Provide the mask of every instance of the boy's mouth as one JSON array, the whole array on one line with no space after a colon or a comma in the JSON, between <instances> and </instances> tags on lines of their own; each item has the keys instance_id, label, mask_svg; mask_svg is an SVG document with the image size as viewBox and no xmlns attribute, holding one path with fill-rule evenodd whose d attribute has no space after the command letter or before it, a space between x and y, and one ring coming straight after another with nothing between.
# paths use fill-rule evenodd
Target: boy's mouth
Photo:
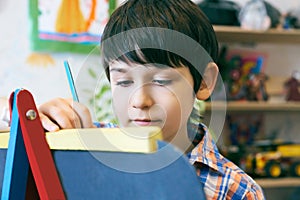
<instances>
[{"instance_id":1,"label":"boy's mouth","mask_svg":"<svg viewBox=\"0 0 300 200\"><path fill-rule=\"evenodd\" d=\"M158 124L156 123L160 122L160 120L156 120L144 119L135 119L130 121L134 122L133 123L139 126L151 126L149 125Z\"/></svg>"}]
</instances>

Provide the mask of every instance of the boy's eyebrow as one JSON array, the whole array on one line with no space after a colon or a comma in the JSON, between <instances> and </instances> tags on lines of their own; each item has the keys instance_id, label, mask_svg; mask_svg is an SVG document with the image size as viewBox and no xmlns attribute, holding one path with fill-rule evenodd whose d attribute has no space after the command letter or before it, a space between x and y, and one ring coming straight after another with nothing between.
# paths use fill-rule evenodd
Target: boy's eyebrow
<instances>
[{"instance_id":1,"label":"boy's eyebrow","mask_svg":"<svg viewBox=\"0 0 300 200\"><path fill-rule=\"evenodd\" d=\"M110 72L116 71L117 72L125 73L128 71L126 69L122 68L112 68L111 67Z\"/></svg>"}]
</instances>

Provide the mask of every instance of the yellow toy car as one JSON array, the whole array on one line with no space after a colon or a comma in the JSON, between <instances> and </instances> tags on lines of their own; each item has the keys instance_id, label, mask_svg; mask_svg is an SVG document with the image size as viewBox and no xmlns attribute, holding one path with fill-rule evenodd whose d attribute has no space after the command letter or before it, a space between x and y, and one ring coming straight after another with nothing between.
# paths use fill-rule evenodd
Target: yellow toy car
<instances>
[{"instance_id":1,"label":"yellow toy car","mask_svg":"<svg viewBox=\"0 0 300 200\"><path fill-rule=\"evenodd\" d=\"M257 148L256 152L249 154L246 158L245 167L245 171L250 174L258 176L274 177L274 178L287 175L300 177L300 144L298 144L287 142L265 142L267 141L259 143L261 144L256 144L256 148Z\"/></svg>"}]
</instances>

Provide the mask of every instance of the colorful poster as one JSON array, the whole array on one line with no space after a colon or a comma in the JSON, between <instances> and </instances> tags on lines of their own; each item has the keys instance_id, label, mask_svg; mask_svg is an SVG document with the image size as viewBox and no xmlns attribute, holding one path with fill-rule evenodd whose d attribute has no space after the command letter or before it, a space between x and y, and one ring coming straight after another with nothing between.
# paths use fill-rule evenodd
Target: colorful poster
<instances>
[{"instance_id":1,"label":"colorful poster","mask_svg":"<svg viewBox=\"0 0 300 200\"><path fill-rule=\"evenodd\" d=\"M67 51L88 52L98 45L100 41L101 35L111 12L115 5L115 0L37 0L31 0L30 12L33 23L32 32L32 44L33 50Z\"/></svg>"}]
</instances>

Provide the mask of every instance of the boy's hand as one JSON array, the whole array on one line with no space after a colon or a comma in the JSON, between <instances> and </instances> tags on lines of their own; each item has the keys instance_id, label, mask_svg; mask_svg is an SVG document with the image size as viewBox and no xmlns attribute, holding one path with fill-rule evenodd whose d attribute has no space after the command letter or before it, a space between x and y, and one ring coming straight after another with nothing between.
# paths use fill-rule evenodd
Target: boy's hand
<instances>
[{"instance_id":1,"label":"boy's hand","mask_svg":"<svg viewBox=\"0 0 300 200\"><path fill-rule=\"evenodd\" d=\"M56 98L39 106L38 108L39 114L43 127L48 131L56 131L60 129L81 128L89 128L94 127L89 110L84 105L74 101L71 99Z\"/></svg>"}]
</instances>

